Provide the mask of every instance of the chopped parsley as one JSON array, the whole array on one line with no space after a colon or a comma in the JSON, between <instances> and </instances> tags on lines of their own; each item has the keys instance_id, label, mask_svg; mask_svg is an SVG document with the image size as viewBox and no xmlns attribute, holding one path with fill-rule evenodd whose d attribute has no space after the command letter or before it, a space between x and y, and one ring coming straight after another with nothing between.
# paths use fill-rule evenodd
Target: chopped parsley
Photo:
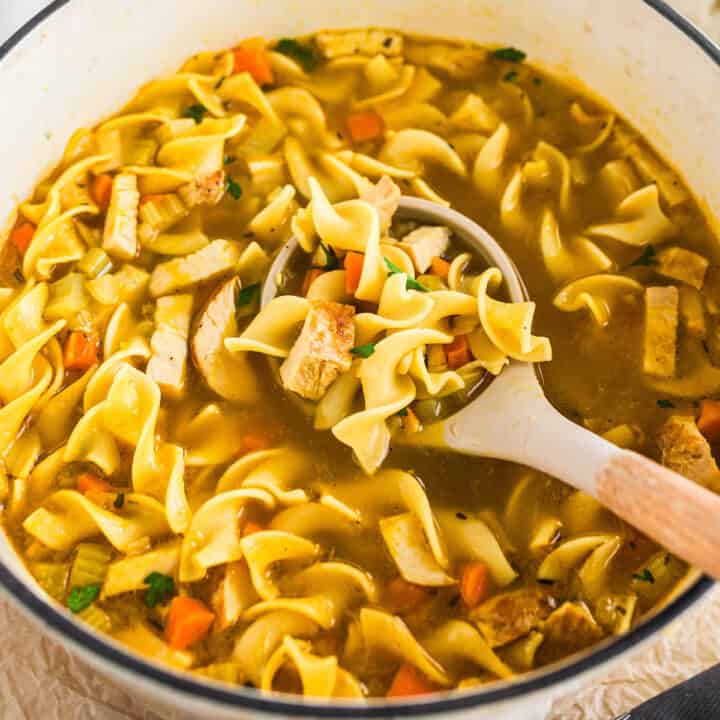
<instances>
[{"instance_id":1,"label":"chopped parsley","mask_svg":"<svg viewBox=\"0 0 720 720\"><path fill-rule=\"evenodd\" d=\"M413 289L422 292L429 292L429 289L424 286L413 278L407 276L406 283L406 289ZM405 271L400 268L388 259L384 258L389 271L390 276L397 274L405 274Z\"/></svg>"},{"instance_id":2,"label":"chopped parsley","mask_svg":"<svg viewBox=\"0 0 720 720\"><path fill-rule=\"evenodd\" d=\"M230 176L227 176L227 190L228 192L234 200L239 200L242 195L242 189L241 185Z\"/></svg>"},{"instance_id":3,"label":"chopped parsley","mask_svg":"<svg viewBox=\"0 0 720 720\"><path fill-rule=\"evenodd\" d=\"M235 156L230 155L226 155L223 160L223 164L226 166L234 163L237 159Z\"/></svg>"},{"instance_id":4,"label":"chopped parsley","mask_svg":"<svg viewBox=\"0 0 720 720\"><path fill-rule=\"evenodd\" d=\"M207 112L207 108L203 105L199 103L196 103L186 108L183 112L184 117L192 118L196 124L200 124L204 116Z\"/></svg>"},{"instance_id":5,"label":"chopped parsley","mask_svg":"<svg viewBox=\"0 0 720 720\"><path fill-rule=\"evenodd\" d=\"M497 49L492 52L492 56L496 59L515 63L519 63L525 60L527 56L526 53L513 47L506 47Z\"/></svg>"},{"instance_id":6,"label":"chopped parsley","mask_svg":"<svg viewBox=\"0 0 720 720\"><path fill-rule=\"evenodd\" d=\"M78 613L85 609L99 596L102 584L96 583L88 585L73 587L68 596L67 603L70 610L74 613Z\"/></svg>"},{"instance_id":7,"label":"chopped parsley","mask_svg":"<svg viewBox=\"0 0 720 720\"><path fill-rule=\"evenodd\" d=\"M244 307L253 302L260 288L260 283L255 283L242 288L239 291L236 298L236 308Z\"/></svg>"},{"instance_id":8,"label":"chopped parsley","mask_svg":"<svg viewBox=\"0 0 720 720\"><path fill-rule=\"evenodd\" d=\"M658 407L665 409L671 409L675 408L675 405L670 400L664 399L658 399L657 402Z\"/></svg>"},{"instance_id":9,"label":"chopped parsley","mask_svg":"<svg viewBox=\"0 0 720 720\"><path fill-rule=\"evenodd\" d=\"M226 76L222 75L218 80L214 86L215 91L216 90L220 89L222 85L226 79Z\"/></svg>"},{"instance_id":10,"label":"chopped parsley","mask_svg":"<svg viewBox=\"0 0 720 720\"><path fill-rule=\"evenodd\" d=\"M337 269L340 264L336 254L332 247L321 242L320 241L320 246L325 255L325 264L320 266L313 266L314 268L329 271Z\"/></svg>"},{"instance_id":11,"label":"chopped parsley","mask_svg":"<svg viewBox=\"0 0 720 720\"><path fill-rule=\"evenodd\" d=\"M354 355L366 359L370 357L374 354L375 350L375 343L368 343L363 345L357 346L351 349L350 352Z\"/></svg>"},{"instance_id":12,"label":"chopped parsley","mask_svg":"<svg viewBox=\"0 0 720 720\"><path fill-rule=\"evenodd\" d=\"M149 608L153 608L159 603L164 603L175 593L174 582L172 577L156 572L152 572L144 579L144 583L148 586L145 595L145 603Z\"/></svg>"},{"instance_id":13,"label":"chopped parsley","mask_svg":"<svg viewBox=\"0 0 720 720\"><path fill-rule=\"evenodd\" d=\"M628 265L628 267L643 266L652 266L655 262L655 251L653 246L649 245L644 251L641 255Z\"/></svg>"},{"instance_id":14,"label":"chopped parsley","mask_svg":"<svg viewBox=\"0 0 720 720\"><path fill-rule=\"evenodd\" d=\"M400 417L407 417L408 413L408 408L406 407L404 408L403 408L396 414Z\"/></svg>"},{"instance_id":15,"label":"chopped parsley","mask_svg":"<svg viewBox=\"0 0 720 720\"><path fill-rule=\"evenodd\" d=\"M656 581L651 571L645 566L640 574L636 573L633 573L632 578L638 581L653 583Z\"/></svg>"},{"instance_id":16,"label":"chopped parsley","mask_svg":"<svg viewBox=\"0 0 720 720\"><path fill-rule=\"evenodd\" d=\"M512 71L507 72L503 78L504 82L514 82L519 76L518 72L514 70L510 70Z\"/></svg>"},{"instance_id":17,"label":"chopped parsley","mask_svg":"<svg viewBox=\"0 0 720 720\"><path fill-rule=\"evenodd\" d=\"M120 509L124 506L125 498L125 494L123 493L118 493L115 498L113 505L115 508Z\"/></svg>"},{"instance_id":18,"label":"chopped parsley","mask_svg":"<svg viewBox=\"0 0 720 720\"><path fill-rule=\"evenodd\" d=\"M293 59L299 63L306 72L310 72L317 66L318 60L315 51L312 46L303 44L296 40L291 38L283 38L277 44L275 48L276 51Z\"/></svg>"},{"instance_id":19,"label":"chopped parsley","mask_svg":"<svg viewBox=\"0 0 720 720\"><path fill-rule=\"evenodd\" d=\"M538 87L542 85L543 82L541 78L539 77L534 77L533 80L533 84Z\"/></svg>"},{"instance_id":20,"label":"chopped parsley","mask_svg":"<svg viewBox=\"0 0 720 720\"><path fill-rule=\"evenodd\" d=\"M462 520L467 520L467 516L465 513L461 512L456 512L456 518Z\"/></svg>"}]
</instances>

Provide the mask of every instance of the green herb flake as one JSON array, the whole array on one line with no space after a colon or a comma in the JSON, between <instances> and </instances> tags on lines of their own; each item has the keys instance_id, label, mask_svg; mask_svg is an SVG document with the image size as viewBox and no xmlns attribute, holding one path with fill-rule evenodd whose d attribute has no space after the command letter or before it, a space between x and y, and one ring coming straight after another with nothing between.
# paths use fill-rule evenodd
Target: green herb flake
<instances>
[{"instance_id":1,"label":"green herb flake","mask_svg":"<svg viewBox=\"0 0 720 720\"><path fill-rule=\"evenodd\" d=\"M226 166L234 163L237 159L235 156L229 155L225 155L223 161L224 165Z\"/></svg>"},{"instance_id":2,"label":"green herb flake","mask_svg":"<svg viewBox=\"0 0 720 720\"><path fill-rule=\"evenodd\" d=\"M653 583L656 581L651 571L647 567L642 569L642 573L634 573L632 576L633 579L644 582Z\"/></svg>"},{"instance_id":3,"label":"green herb flake","mask_svg":"<svg viewBox=\"0 0 720 720\"><path fill-rule=\"evenodd\" d=\"M216 90L220 89L226 79L226 75L225 77L224 75L219 78L217 82L215 83L214 88Z\"/></svg>"},{"instance_id":4,"label":"green herb flake","mask_svg":"<svg viewBox=\"0 0 720 720\"><path fill-rule=\"evenodd\" d=\"M628 267L643 266L652 266L655 262L655 251L653 246L649 245L640 256L630 263Z\"/></svg>"},{"instance_id":5,"label":"green herb flake","mask_svg":"<svg viewBox=\"0 0 720 720\"><path fill-rule=\"evenodd\" d=\"M402 409L396 414L400 417L407 417L408 413L408 408L406 407Z\"/></svg>"},{"instance_id":6,"label":"green herb flake","mask_svg":"<svg viewBox=\"0 0 720 720\"><path fill-rule=\"evenodd\" d=\"M242 189L241 185L230 176L227 176L227 191L235 201L239 200L242 195Z\"/></svg>"},{"instance_id":7,"label":"green herb flake","mask_svg":"<svg viewBox=\"0 0 720 720\"><path fill-rule=\"evenodd\" d=\"M674 403L669 400L665 399L661 399L657 400L657 406L663 409L671 409L675 408L675 407Z\"/></svg>"},{"instance_id":8,"label":"green herb flake","mask_svg":"<svg viewBox=\"0 0 720 720\"><path fill-rule=\"evenodd\" d=\"M207 108L203 104L196 103L186 108L183 112L184 117L192 118L196 124L200 124L204 116L207 112Z\"/></svg>"},{"instance_id":9,"label":"green herb flake","mask_svg":"<svg viewBox=\"0 0 720 720\"><path fill-rule=\"evenodd\" d=\"M174 581L172 577L156 572L152 572L144 579L144 583L148 586L145 595L145 603L149 608L153 608L159 603L164 603L175 593Z\"/></svg>"},{"instance_id":10,"label":"green herb flake","mask_svg":"<svg viewBox=\"0 0 720 720\"><path fill-rule=\"evenodd\" d=\"M320 242L320 246L325 255L325 264L320 266L312 266L316 269L321 269L327 271L331 271L337 269L340 265L339 260L333 248L330 246Z\"/></svg>"},{"instance_id":11,"label":"green herb flake","mask_svg":"<svg viewBox=\"0 0 720 720\"><path fill-rule=\"evenodd\" d=\"M352 348L350 351L353 355L366 359L370 357L374 354L375 350L375 343L368 343L363 345Z\"/></svg>"},{"instance_id":12,"label":"green herb flake","mask_svg":"<svg viewBox=\"0 0 720 720\"><path fill-rule=\"evenodd\" d=\"M78 613L87 608L99 596L102 584L96 583L88 585L73 587L68 596L67 603L70 610L74 613Z\"/></svg>"},{"instance_id":13,"label":"green herb flake","mask_svg":"<svg viewBox=\"0 0 720 720\"><path fill-rule=\"evenodd\" d=\"M505 47L497 49L492 52L492 56L496 59L516 63L523 62L527 57L526 53L513 47Z\"/></svg>"},{"instance_id":14,"label":"green herb flake","mask_svg":"<svg viewBox=\"0 0 720 720\"><path fill-rule=\"evenodd\" d=\"M542 79L539 77L534 77L532 82L533 82L534 85L538 87L542 85L543 83Z\"/></svg>"},{"instance_id":15,"label":"green herb flake","mask_svg":"<svg viewBox=\"0 0 720 720\"><path fill-rule=\"evenodd\" d=\"M516 71L512 70L508 72L507 72L503 78L504 82L514 82L519 76L518 72Z\"/></svg>"},{"instance_id":16,"label":"green herb flake","mask_svg":"<svg viewBox=\"0 0 720 720\"><path fill-rule=\"evenodd\" d=\"M113 505L115 508L120 509L124 506L125 498L125 494L123 493L118 493L115 498Z\"/></svg>"},{"instance_id":17,"label":"green herb flake","mask_svg":"<svg viewBox=\"0 0 720 720\"><path fill-rule=\"evenodd\" d=\"M253 302L260 289L260 283L254 283L256 284L249 285L240 289L237 295L236 302L236 308L244 307Z\"/></svg>"},{"instance_id":18,"label":"green herb flake","mask_svg":"<svg viewBox=\"0 0 720 720\"><path fill-rule=\"evenodd\" d=\"M318 63L318 59L312 46L303 44L296 40L291 38L283 38L277 44L275 48L276 51L293 59L299 63L307 73L314 70Z\"/></svg>"},{"instance_id":19,"label":"green herb flake","mask_svg":"<svg viewBox=\"0 0 720 720\"><path fill-rule=\"evenodd\" d=\"M421 292L429 292L429 289L413 278L407 276L406 283L406 289L412 289ZM387 258L384 258L386 264L388 268L390 276L397 274L406 274L405 271L400 268Z\"/></svg>"}]
</instances>

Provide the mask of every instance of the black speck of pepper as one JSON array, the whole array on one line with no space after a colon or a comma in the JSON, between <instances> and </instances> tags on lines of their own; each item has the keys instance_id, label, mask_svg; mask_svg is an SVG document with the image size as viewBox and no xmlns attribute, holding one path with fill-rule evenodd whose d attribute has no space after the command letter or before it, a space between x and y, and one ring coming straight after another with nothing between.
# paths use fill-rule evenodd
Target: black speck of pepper
<instances>
[{"instance_id":1,"label":"black speck of pepper","mask_svg":"<svg viewBox=\"0 0 720 720\"><path fill-rule=\"evenodd\" d=\"M451 607L455 607L458 603L460 600L460 596L461 595L457 594L450 598L448 602L448 606Z\"/></svg>"},{"instance_id":2,"label":"black speck of pepper","mask_svg":"<svg viewBox=\"0 0 720 720\"><path fill-rule=\"evenodd\" d=\"M26 282L23 274L19 268L16 268L13 273L13 276L17 282L22 283Z\"/></svg>"},{"instance_id":3,"label":"black speck of pepper","mask_svg":"<svg viewBox=\"0 0 720 720\"><path fill-rule=\"evenodd\" d=\"M248 231L243 234L243 237L247 238L251 238L254 237L254 232L250 231Z\"/></svg>"},{"instance_id":4,"label":"black speck of pepper","mask_svg":"<svg viewBox=\"0 0 720 720\"><path fill-rule=\"evenodd\" d=\"M628 544L631 550L632 548L633 550L637 548L637 543L633 540L631 540Z\"/></svg>"},{"instance_id":5,"label":"black speck of pepper","mask_svg":"<svg viewBox=\"0 0 720 720\"><path fill-rule=\"evenodd\" d=\"M553 585L554 581L549 579L539 578L538 577L537 581L539 584L546 585Z\"/></svg>"},{"instance_id":6,"label":"black speck of pepper","mask_svg":"<svg viewBox=\"0 0 720 720\"><path fill-rule=\"evenodd\" d=\"M668 553L664 557L664 563L666 566L670 563L671 557Z\"/></svg>"},{"instance_id":7,"label":"black speck of pepper","mask_svg":"<svg viewBox=\"0 0 720 720\"><path fill-rule=\"evenodd\" d=\"M392 37L389 36L385 38L383 42L383 46L386 48L390 48L392 45Z\"/></svg>"},{"instance_id":8,"label":"black speck of pepper","mask_svg":"<svg viewBox=\"0 0 720 720\"><path fill-rule=\"evenodd\" d=\"M623 615L623 616L627 614L627 613L626 609L620 606L616 606L615 609L619 614Z\"/></svg>"},{"instance_id":9,"label":"black speck of pepper","mask_svg":"<svg viewBox=\"0 0 720 720\"><path fill-rule=\"evenodd\" d=\"M466 520L468 516L461 512L457 512L456 515L457 518L461 520Z\"/></svg>"},{"instance_id":10,"label":"black speck of pepper","mask_svg":"<svg viewBox=\"0 0 720 720\"><path fill-rule=\"evenodd\" d=\"M708 341L703 340L702 343L703 348L707 354L708 352L709 354L709 346L707 342Z\"/></svg>"}]
</instances>

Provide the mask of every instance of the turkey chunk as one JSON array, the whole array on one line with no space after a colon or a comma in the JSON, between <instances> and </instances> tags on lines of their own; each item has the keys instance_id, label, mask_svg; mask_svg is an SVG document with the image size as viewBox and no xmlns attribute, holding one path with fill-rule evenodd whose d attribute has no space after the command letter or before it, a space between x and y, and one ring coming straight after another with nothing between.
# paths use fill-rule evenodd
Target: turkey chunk
<instances>
[{"instance_id":1,"label":"turkey chunk","mask_svg":"<svg viewBox=\"0 0 720 720\"><path fill-rule=\"evenodd\" d=\"M383 176L375 186L368 190L361 193L360 199L372 205L377 209L380 220L380 226L381 234L386 234L389 228L400 201L401 195L400 187L387 176Z\"/></svg>"},{"instance_id":2,"label":"turkey chunk","mask_svg":"<svg viewBox=\"0 0 720 720\"><path fill-rule=\"evenodd\" d=\"M235 270L240 258L240 252L238 247L235 243L224 240L218 239L199 250L186 256L167 261L156 266L151 276L149 289L151 294L155 297L168 294L178 289L186 288L229 273Z\"/></svg>"},{"instance_id":3,"label":"turkey chunk","mask_svg":"<svg viewBox=\"0 0 720 720\"><path fill-rule=\"evenodd\" d=\"M354 343L354 324L353 320L355 309L351 306L329 301L314 301L306 318L301 333L280 369L280 375L284 387L310 400L319 400L325 393L330 384L342 373L350 369L352 362L352 355L350 351Z\"/></svg>"},{"instance_id":4,"label":"turkey chunk","mask_svg":"<svg viewBox=\"0 0 720 720\"><path fill-rule=\"evenodd\" d=\"M559 654L564 654L584 648L600 639L604 633L585 604L581 602L565 602L547 618L543 628L545 636L545 643L552 645Z\"/></svg>"},{"instance_id":5,"label":"turkey chunk","mask_svg":"<svg viewBox=\"0 0 720 720\"><path fill-rule=\"evenodd\" d=\"M676 350L679 309L679 296L678 289L672 285L668 287L647 287L646 292L646 309L643 368L645 373L656 377L667 378L674 376L676 363Z\"/></svg>"},{"instance_id":6,"label":"turkey chunk","mask_svg":"<svg viewBox=\"0 0 720 720\"><path fill-rule=\"evenodd\" d=\"M125 260L131 260L135 258L138 249L137 232L137 226L138 208L140 196L137 187L137 179L135 175L128 173L120 173L114 178L111 196L104 227L103 244L103 249L111 256Z\"/></svg>"},{"instance_id":7,"label":"turkey chunk","mask_svg":"<svg viewBox=\"0 0 720 720\"><path fill-rule=\"evenodd\" d=\"M667 247L657 254L656 271L662 275L685 283L699 290L703 287L709 263L707 259L696 253L680 247Z\"/></svg>"},{"instance_id":8,"label":"turkey chunk","mask_svg":"<svg viewBox=\"0 0 720 720\"><path fill-rule=\"evenodd\" d=\"M720 471L712 454L710 446L698 429L693 417L689 416L673 415L665 422L660 431L658 439L661 451L661 462L667 467L701 485L715 489L720 489Z\"/></svg>"},{"instance_id":9,"label":"turkey chunk","mask_svg":"<svg viewBox=\"0 0 720 720\"><path fill-rule=\"evenodd\" d=\"M424 274L431 265L432 258L442 255L448 247L450 236L450 230L442 226L421 226L411 232L403 238L399 245L409 255L418 274Z\"/></svg>"},{"instance_id":10,"label":"turkey chunk","mask_svg":"<svg viewBox=\"0 0 720 720\"><path fill-rule=\"evenodd\" d=\"M340 57L360 54L370 56L381 54L391 57L401 55L403 50L403 37L399 33L376 29L367 29L364 30L326 31L317 33L315 39L318 47L323 56L329 59Z\"/></svg>"},{"instance_id":11,"label":"turkey chunk","mask_svg":"<svg viewBox=\"0 0 720 720\"><path fill-rule=\"evenodd\" d=\"M552 598L541 591L529 589L523 589L497 595L481 605L471 613L471 617L491 647L503 646L527 634L538 626L552 611L555 606Z\"/></svg>"},{"instance_id":12,"label":"turkey chunk","mask_svg":"<svg viewBox=\"0 0 720 720\"><path fill-rule=\"evenodd\" d=\"M151 339L152 356L147 365L147 375L158 384L163 394L169 397L177 397L181 395L185 386L187 363L188 339L193 303L193 295L186 294L162 297L158 299L155 314L155 330Z\"/></svg>"},{"instance_id":13,"label":"turkey chunk","mask_svg":"<svg viewBox=\"0 0 720 720\"><path fill-rule=\"evenodd\" d=\"M230 563L225 566L223 576L211 598L211 603L216 615L215 626L217 630L223 631L237 623L240 619L244 611L259 600L258 596L250 579L247 564L244 560L240 562Z\"/></svg>"},{"instance_id":14,"label":"turkey chunk","mask_svg":"<svg viewBox=\"0 0 720 720\"><path fill-rule=\"evenodd\" d=\"M224 195L226 183L224 170L217 170L217 171L198 175L192 181L178 189L178 194L188 208L203 204L208 205L216 205Z\"/></svg>"}]
</instances>

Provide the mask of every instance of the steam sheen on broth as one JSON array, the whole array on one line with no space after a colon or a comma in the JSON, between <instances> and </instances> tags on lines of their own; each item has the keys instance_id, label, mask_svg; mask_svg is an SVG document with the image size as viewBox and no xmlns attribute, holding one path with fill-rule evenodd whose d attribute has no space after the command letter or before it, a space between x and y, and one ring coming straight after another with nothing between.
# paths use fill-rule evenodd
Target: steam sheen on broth
<instances>
[{"instance_id":1,"label":"steam sheen on broth","mask_svg":"<svg viewBox=\"0 0 720 720\"><path fill-rule=\"evenodd\" d=\"M231 51L194 55L175 76L151 81L116 116L72 136L60 164L20 209L4 249L0 295L0 481L5 525L30 572L49 595L96 629L161 663L233 684L331 698L404 697L512 678L627 631L666 599L689 568L582 493L519 465L408 447L401 439L463 405L479 383L514 359L541 362L546 395L565 415L618 444L647 454L715 491L720 481L711 447L720 436L720 289L717 240L689 190L643 138L610 108L527 62L523 53L370 29L270 41L252 38ZM443 228L421 227L392 216L401 192L448 204L488 229L516 262L534 303L506 303L497 277ZM305 251L282 279L282 295L260 311L258 294L274 253L294 233Z\"/></svg>"}]
</instances>

